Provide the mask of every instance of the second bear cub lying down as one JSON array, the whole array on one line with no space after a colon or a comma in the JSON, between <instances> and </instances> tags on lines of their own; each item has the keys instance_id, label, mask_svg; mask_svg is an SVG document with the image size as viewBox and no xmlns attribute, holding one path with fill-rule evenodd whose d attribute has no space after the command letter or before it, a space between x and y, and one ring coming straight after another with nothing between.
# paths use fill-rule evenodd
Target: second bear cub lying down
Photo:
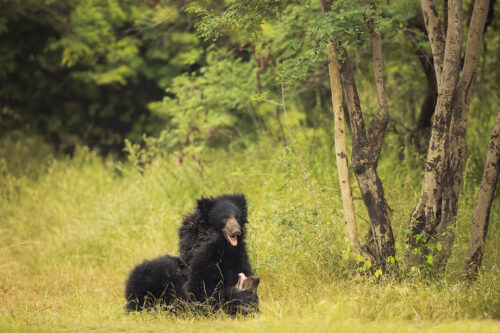
<instances>
[{"instance_id":1,"label":"second bear cub lying down","mask_svg":"<svg viewBox=\"0 0 500 333\"><path fill-rule=\"evenodd\" d=\"M179 230L180 244L180 257L164 256L150 261L146 261L134 268L127 281L125 293L128 311L140 310L158 305L164 305L175 308L177 304L202 304L214 308L223 308L226 312L246 314L257 310L259 301L257 294L259 278L253 275L246 250L245 237L245 225L247 221L247 206L245 198L241 193L210 198L199 199L195 211L184 219L183 224Z\"/></svg>"},{"instance_id":2,"label":"second bear cub lying down","mask_svg":"<svg viewBox=\"0 0 500 333\"><path fill-rule=\"evenodd\" d=\"M185 267L179 257L166 255L152 260L147 260L134 268L129 277L126 288L126 295L131 296L128 300L127 309L130 311L140 310L158 307L158 308L176 311L186 309L206 311L221 308L226 312L230 314L247 314L257 311L258 302L257 289L259 282L259 278L255 275L247 277L242 273L239 274L238 282L229 290L229 294L224 295L223 298L219 299L220 295L215 295L203 302L194 302L187 297L183 291L183 285L186 281L184 274Z\"/></svg>"}]
</instances>

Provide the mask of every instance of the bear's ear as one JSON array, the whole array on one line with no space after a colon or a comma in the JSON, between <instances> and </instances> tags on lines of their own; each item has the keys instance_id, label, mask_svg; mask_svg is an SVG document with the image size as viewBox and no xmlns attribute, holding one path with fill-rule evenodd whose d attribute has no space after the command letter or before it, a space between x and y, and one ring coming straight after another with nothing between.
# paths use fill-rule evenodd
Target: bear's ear
<instances>
[{"instance_id":1,"label":"bear's ear","mask_svg":"<svg viewBox=\"0 0 500 333\"><path fill-rule=\"evenodd\" d=\"M205 198L201 197L203 198L197 200L197 206L201 213L205 215L209 215L208 214L213 207L215 203L215 199L214 201L213 197Z\"/></svg>"},{"instance_id":2,"label":"bear's ear","mask_svg":"<svg viewBox=\"0 0 500 333\"><path fill-rule=\"evenodd\" d=\"M231 196L232 201L235 203L245 216L246 216L247 212L247 201L244 195L240 193L236 193Z\"/></svg>"}]
</instances>

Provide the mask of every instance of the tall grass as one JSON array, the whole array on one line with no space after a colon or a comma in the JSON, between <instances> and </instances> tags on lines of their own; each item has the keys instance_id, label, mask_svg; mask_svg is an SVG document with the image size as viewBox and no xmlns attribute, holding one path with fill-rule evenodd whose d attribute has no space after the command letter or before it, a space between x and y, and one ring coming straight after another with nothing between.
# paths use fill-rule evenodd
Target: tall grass
<instances>
[{"instance_id":1,"label":"tall grass","mask_svg":"<svg viewBox=\"0 0 500 333\"><path fill-rule=\"evenodd\" d=\"M342 206L339 192L333 147L319 135L303 132L296 151L264 137L257 145L239 141L226 149L211 149L203 154L203 172L197 162L186 159L181 166L175 158L154 160L139 170L129 164L99 158L96 153L80 147L72 158L51 156L49 149L32 140L25 140L20 143L2 143L0 165L0 331L181 331L374 331L500 331L500 325L491 319L500 319L500 267L499 240L500 201L496 199L491 211L491 222L481 275L476 283L470 285L460 280L478 181L471 179L461 196L455 246L446 275L438 279L430 280L416 274L397 280L386 278L379 280L357 274L344 236ZM244 192L249 202L248 242L251 261L260 278L261 313L251 318L232 318L220 313L212 317L173 316L164 313L126 314L124 310L123 285L129 270L140 261L167 253L177 255L177 230L184 215L192 211L197 197L232 192ZM422 174L419 157L408 156L404 162L399 161L401 153L398 143L387 139L379 169L389 203L393 211L392 222L398 243L398 255L401 260L404 249L404 235L411 209L416 202ZM356 200L356 206L361 234L367 230L367 215L361 200ZM309 181L312 187L315 205L307 187ZM361 197L355 185L354 197ZM306 172L299 166L298 159L306 168Z\"/></svg>"}]
</instances>

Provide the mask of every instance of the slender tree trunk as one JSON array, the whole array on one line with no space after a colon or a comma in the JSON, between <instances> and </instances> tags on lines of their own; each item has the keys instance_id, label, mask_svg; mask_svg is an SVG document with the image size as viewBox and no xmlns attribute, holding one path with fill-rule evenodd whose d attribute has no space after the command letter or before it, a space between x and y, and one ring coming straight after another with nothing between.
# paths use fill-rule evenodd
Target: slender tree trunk
<instances>
[{"instance_id":1,"label":"slender tree trunk","mask_svg":"<svg viewBox=\"0 0 500 333\"><path fill-rule=\"evenodd\" d=\"M329 70L334 118L335 143L337 167L340 185L343 204L346 231L348 239L356 253L362 255L367 259L367 254L362 251L358 236L350 179L349 175L345 133L345 124L343 104L343 94L340 76L340 66L335 46L332 42L328 48L329 66Z\"/></svg>"},{"instance_id":2,"label":"slender tree trunk","mask_svg":"<svg viewBox=\"0 0 500 333\"><path fill-rule=\"evenodd\" d=\"M389 212L382 185L376 170L382 145L383 138L389 117L383 78L381 37L371 20L370 26L372 33L373 58L375 79L379 104L379 112L371 125L367 136L363 119L351 64L347 52L343 54L344 65L340 66L335 45L331 42L329 49L330 78L332 89L332 98L335 108L335 121L343 121L344 117L339 114L342 109L342 90L345 96L349 111L350 127L353 138L353 150L352 159L354 171L361 191L364 203L370 217L371 225L368 237L369 243L361 249L366 260L367 256L376 268L385 269L388 257L394 256L395 252L393 232L390 223ZM331 1L319 0L324 14L330 9ZM359 244L358 239L350 241ZM351 228L348 234L356 230ZM337 158L342 157L337 152ZM344 130L341 135L345 136Z\"/></svg>"},{"instance_id":3,"label":"slender tree trunk","mask_svg":"<svg viewBox=\"0 0 500 333\"><path fill-rule=\"evenodd\" d=\"M334 129L337 169L338 173L344 213L346 233L349 241L352 246L355 253L362 256L367 260L373 261L372 255L362 250L358 235L351 185L348 167L348 161L345 134L345 127L343 91L342 86L340 72L340 65L335 44L331 41L328 47L328 63L330 82L334 120ZM331 6L323 0L319 0L324 14Z\"/></svg>"},{"instance_id":4,"label":"slender tree trunk","mask_svg":"<svg viewBox=\"0 0 500 333\"><path fill-rule=\"evenodd\" d=\"M463 36L462 0L448 0L447 32L441 73L438 66L435 67L438 84L438 96L421 193L418 203L413 211L410 227L412 231L409 240L411 247L409 254L410 260L417 264L424 256L430 253L423 244L428 241L442 242L442 250L436 253L436 264L443 269L451 252L458 205L459 192L462 181L466 150L465 141L468 107L479 61L479 57L489 1L485 0L476 0L470 26L465 57L461 78L460 75L461 55ZM427 18L434 17L432 0L421 0L423 11L435 62L440 59L441 39L438 35L442 29L438 27L441 23ZM420 244L418 239L425 240ZM418 247L421 251L414 252Z\"/></svg>"},{"instance_id":5,"label":"slender tree trunk","mask_svg":"<svg viewBox=\"0 0 500 333\"><path fill-rule=\"evenodd\" d=\"M344 53L344 63L342 66L342 79L344 84L347 101L352 112L350 115L351 127L353 138L352 161L354 172L366 207L370 218L371 225L368 237L369 242L365 248L368 251L373 255L375 261L374 264L378 267L385 268L388 257L395 255L395 248L394 237L390 221L389 209L384 194L382 183L376 171L384 130L387 123L382 115L374 120L382 119L381 123L374 123L370 128L371 130L368 137L375 139L377 141L368 141L365 130L364 120L363 119L351 64L348 56ZM379 133L378 137L375 133Z\"/></svg>"},{"instance_id":6,"label":"slender tree trunk","mask_svg":"<svg viewBox=\"0 0 500 333\"><path fill-rule=\"evenodd\" d=\"M351 128L354 137L359 138L362 131L363 143L358 142L354 144L357 148L353 148L353 161L356 160L355 172L360 186L364 202L368 210L371 222L371 226L368 238L371 242L367 246L361 247L358 237L354 213L350 183L347 166L347 156L345 146L345 128L343 110L343 95L357 98L357 92L352 74L352 69L350 69L351 85L346 85L340 73L341 68L335 44L331 42L329 46L329 70L335 119L335 139L337 155L337 164L346 219L346 227L348 238L356 251L372 263L375 268L385 269L388 256L394 256L394 239L390 223L387 204L385 200L382 184L376 172L376 168L382 145L382 141L389 117L387 103L384 91L382 65L381 37L378 32L373 32L374 64L377 89L380 107L379 113L372 123L369 133L370 142L366 137L359 102L355 103L348 97L346 103L350 109L358 108L354 111L349 113ZM330 9L331 2L319 0L324 13ZM359 152L364 152L370 155L368 164L363 162L363 154ZM348 61L347 54L344 54L344 61ZM354 115L357 120L352 120Z\"/></svg>"},{"instance_id":7,"label":"slender tree trunk","mask_svg":"<svg viewBox=\"0 0 500 333\"><path fill-rule=\"evenodd\" d=\"M466 258L465 277L469 279L474 279L477 275L482 260L487 233L491 206L500 170L500 112L496 119L490 142L488 148L483 176L477 198L474 216L471 227L471 233L469 249Z\"/></svg>"}]
</instances>

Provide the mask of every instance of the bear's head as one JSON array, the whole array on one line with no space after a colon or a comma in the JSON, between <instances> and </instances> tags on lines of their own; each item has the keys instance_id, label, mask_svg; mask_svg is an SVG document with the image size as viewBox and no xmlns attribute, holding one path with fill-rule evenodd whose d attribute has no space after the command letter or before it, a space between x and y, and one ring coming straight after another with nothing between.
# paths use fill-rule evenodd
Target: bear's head
<instances>
[{"instance_id":1,"label":"bear's head","mask_svg":"<svg viewBox=\"0 0 500 333\"><path fill-rule=\"evenodd\" d=\"M245 315L259 311L259 299L257 293L257 288L259 284L260 280L259 276L253 275L246 277L244 273L238 273L238 281L232 289L232 293L229 301L224 306L226 312L233 315L240 314Z\"/></svg>"},{"instance_id":2,"label":"bear's head","mask_svg":"<svg viewBox=\"0 0 500 333\"><path fill-rule=\"evenodd\" d=\"M223 195L215 198L211 197L197 200L197 207L201 214L203 220L207 225L210 228L220 231L231 246L237 246L238 242L238 238L243 238L247 221L247 203L243 194L237 194L227 195Z\"/></svg>"}]
</instances>

